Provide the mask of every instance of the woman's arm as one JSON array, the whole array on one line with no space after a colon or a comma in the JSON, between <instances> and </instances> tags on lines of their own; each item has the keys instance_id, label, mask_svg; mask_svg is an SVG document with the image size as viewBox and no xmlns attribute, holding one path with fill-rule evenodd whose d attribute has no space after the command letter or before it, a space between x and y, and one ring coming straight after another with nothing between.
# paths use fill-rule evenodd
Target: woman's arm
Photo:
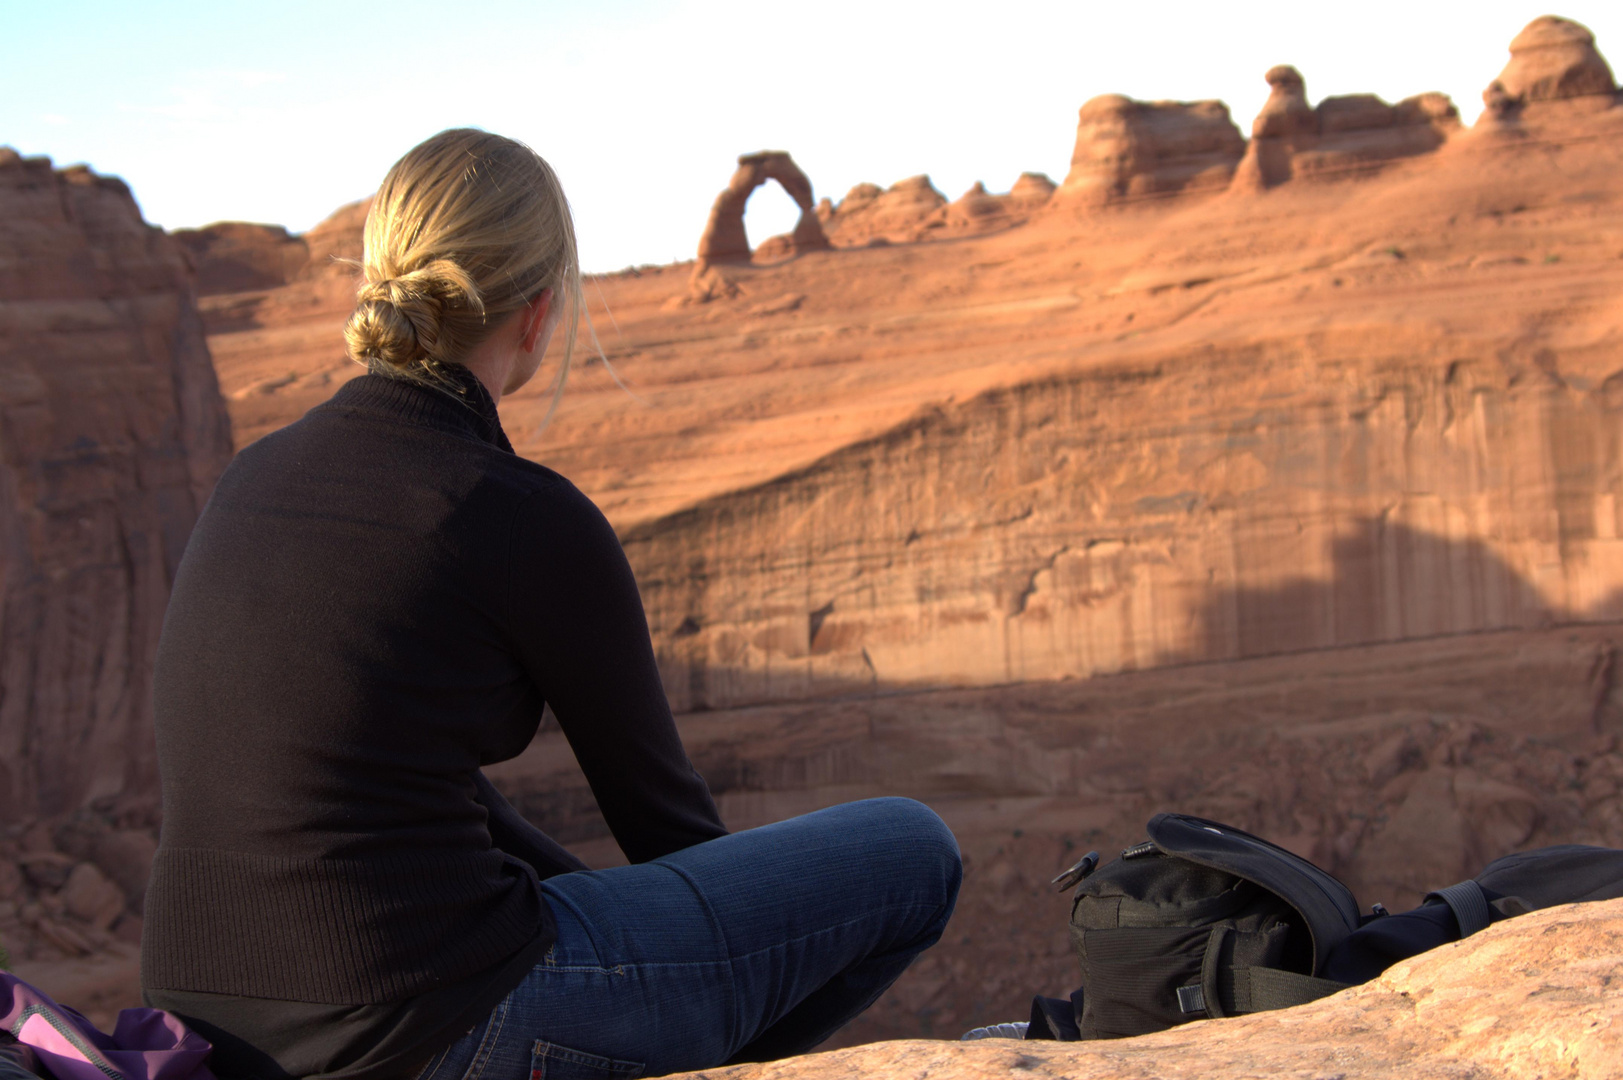
<instances>
[{"instance_id":1,"label":"woman's arm","mask_svg":"<svg viewBox=\"0 0 1623 1080\"><path fill-rule=\"evenodd\" d=\"M560 482L527 498L516 518L510 554L509 618L520 658L553 711L584 772L603 815L629 861L644 862L726 833L705 782L692 767L681 743L660 681L639 592L614 530L594 504L565 480Z\"/></svg>"}]
</instances>

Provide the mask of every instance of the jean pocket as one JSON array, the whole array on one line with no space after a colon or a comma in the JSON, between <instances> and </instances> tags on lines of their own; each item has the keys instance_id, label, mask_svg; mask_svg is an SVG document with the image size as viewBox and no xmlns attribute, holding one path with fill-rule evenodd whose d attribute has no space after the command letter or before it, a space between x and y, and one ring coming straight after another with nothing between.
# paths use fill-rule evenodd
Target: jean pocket
<instances>
[{"instance_id":1,"label":"jean pocket","mask_svg":"<svg viewBox=\"0 0 1623 1080\"><path fill-rule=\"evenodd\" d=\"M634 1080L642 1075L646 1067L643 1063L615 1059L583 1052L538 1039L533 1046L530 1080Z\"/></svg>"}]
</instances>

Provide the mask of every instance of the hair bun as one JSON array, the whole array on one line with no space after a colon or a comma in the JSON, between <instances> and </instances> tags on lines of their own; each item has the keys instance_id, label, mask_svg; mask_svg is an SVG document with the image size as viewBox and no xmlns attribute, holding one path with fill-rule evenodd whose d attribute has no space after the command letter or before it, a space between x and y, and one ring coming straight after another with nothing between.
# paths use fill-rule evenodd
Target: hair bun
<instances>
[{"instance_id":1,"label":"hair bun","mask_svg":"<svg viewBox=\"0 0 1623 1080\"><path fill-rule=\"evenodd\" d=\"M401 369L419 360L441 361L447 358L440 355L445 317L449 311L471 309L483 316L484 309L477 285L466 271L453 260L441 258L400 276L367 281L359 291L357 307L344 327L348 356L360 362L375 360Z\"/></svg>"}]
</instances>

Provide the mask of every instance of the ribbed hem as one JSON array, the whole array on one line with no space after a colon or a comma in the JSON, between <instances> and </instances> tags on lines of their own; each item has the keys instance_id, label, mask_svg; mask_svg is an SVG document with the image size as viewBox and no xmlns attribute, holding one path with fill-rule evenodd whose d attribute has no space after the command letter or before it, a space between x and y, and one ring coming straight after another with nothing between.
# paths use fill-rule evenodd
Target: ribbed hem
<instances>
[{"instance_id":1,"label":"ribbed hem","mask_svg":"<svg viewBox=\"0 0 1623 1080\"><path fill-rule=\"evenodd\" d=\"M500 852L412 852L358 859L301 859L202 849L159 848L146 901L142 956L143 986L329 1004L375 1004L401 1000L494 967L540 937L555 936L555 926L530 867Z\"/></svg>"}]
</instances>

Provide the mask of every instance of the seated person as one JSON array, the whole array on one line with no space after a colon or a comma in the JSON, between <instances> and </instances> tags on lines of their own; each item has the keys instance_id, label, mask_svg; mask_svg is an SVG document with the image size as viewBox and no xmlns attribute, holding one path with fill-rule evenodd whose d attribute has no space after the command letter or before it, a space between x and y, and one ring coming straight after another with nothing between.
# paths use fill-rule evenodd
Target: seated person
<instances>
[{"instance_id":1,"label":"seated person","mask_svg":"<svg viewBox=\"0 0 1623 1080\"><path fill-rule=\"evenodd\" d=\"M805 1052L872 1003L945 928L962 877L958 849L939 817L910 799L868 799L730 836L681 744L662 688L637 587L616 536L599 510L560 474L513 454L496 406L535 377L561 324L560 393L573 351L583 298L570 210L552 169L525 144L476 130L449 130L410 150L386 175L365 223L364 283L345 334L349 355L369 369L300 420L246 447L226 470L193 532L175 581L154 675L165 819L146 904L141 976L147 1003L174 1011L215 1043L214 1068L222 1077L459 1080L648 1076ZM630 865L594 872L515 813L480 772L525 750L550 704Z\"/></svg>"}]
</instances>

